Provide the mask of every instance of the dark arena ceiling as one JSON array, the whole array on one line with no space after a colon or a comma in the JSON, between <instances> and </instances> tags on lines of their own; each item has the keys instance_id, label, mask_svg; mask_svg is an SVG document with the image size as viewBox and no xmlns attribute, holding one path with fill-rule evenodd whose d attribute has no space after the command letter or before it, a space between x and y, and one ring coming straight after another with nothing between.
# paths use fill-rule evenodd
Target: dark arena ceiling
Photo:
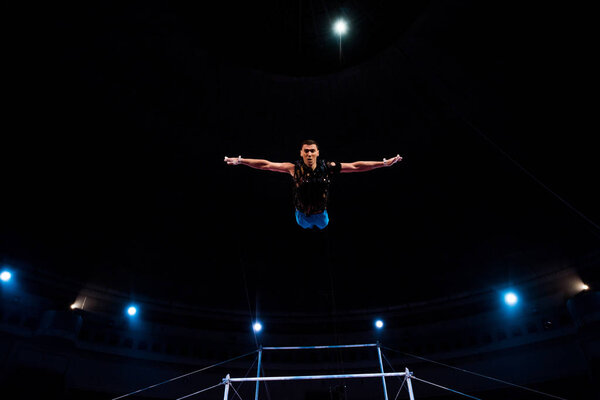
<instances>
[{"instance_id":1,"label":"dark arena ceiling","mask_svg":"<svg viewBox=\"0 0 600 400\"><path fill-rule=\"evenodd\" d=\"M137 300L239 312L329 315L369 309L378 310L472 293L492 292L569 268L589 281L596 281L600 244L597 148L592 145L595 132L582 120L590 106L579 105L577 89L586 82L572 34L556 28L563 10L501 3L420 1L308 1L288 2L177 2L45 4L41 9L13 9L8 38L6 116L2 147L2 216L0 226L0 261L29 277L32 288L53 286L60 301L72 301L72 293L94 288ZM321 232L304 231L295 224L290 176L224 165L224 155L284 161L297 160L301 140L317 139L323 158L342 161L379 160L401 154L405 160L393 168L338 176L331 188L329 228ZM330 26L339 16L348 19L349 31L340 44Z\"/></svg>"}]
</instances>

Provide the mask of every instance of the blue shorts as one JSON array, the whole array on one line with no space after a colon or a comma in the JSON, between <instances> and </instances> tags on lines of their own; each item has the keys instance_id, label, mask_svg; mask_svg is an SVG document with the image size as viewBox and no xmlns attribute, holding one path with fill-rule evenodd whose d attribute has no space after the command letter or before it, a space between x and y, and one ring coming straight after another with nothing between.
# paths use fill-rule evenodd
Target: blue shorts
<instances>
[{"instance_id":1,"label":"blue shorts","mask_svg":"<svg viewBox=\"0 0 600 400\"><path fill-rule=\"evenodd\" d=\"M321 213L308 216L296 209L295 213L297 224L306 229L313 228L311 227L316 227L320 229L324 229L328 225L329 219L328 214L326 210Z\"/></svg>"}]
</instances>

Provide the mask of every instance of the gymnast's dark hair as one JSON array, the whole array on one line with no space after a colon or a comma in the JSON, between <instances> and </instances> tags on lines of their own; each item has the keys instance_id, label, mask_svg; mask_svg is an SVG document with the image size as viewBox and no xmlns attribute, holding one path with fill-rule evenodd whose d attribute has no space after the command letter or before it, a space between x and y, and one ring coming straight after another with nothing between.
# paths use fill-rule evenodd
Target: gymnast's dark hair
<instances>
[{"instance_id":1,"label":"gymnast's dark hair","mask_svg":"<svg viewBox=\"0 0 600 400\"><path fill-rule=\"evenodd\" d=\"M318 150L319 146L318 144L315 140L309 139L302 141L300 148L301 146L301 148L305 145L316 145Z\"/></svg>"}]
</instances>

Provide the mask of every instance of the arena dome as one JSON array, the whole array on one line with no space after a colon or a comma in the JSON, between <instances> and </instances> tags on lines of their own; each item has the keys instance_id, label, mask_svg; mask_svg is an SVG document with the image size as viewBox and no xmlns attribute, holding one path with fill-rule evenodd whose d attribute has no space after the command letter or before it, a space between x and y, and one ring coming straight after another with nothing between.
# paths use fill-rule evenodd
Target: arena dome
<instances>
[{"instance_id":1,"label":"arena dome","mask_svg":"<svg viewBox=\"0 0 600 400\"><path fill-rule=\"evenodd\" d=\"M159 3L55 5L13 12L9 118L12 122L3 157L3 217L0 226L0 266L12 275L2 286L2 346L7 350L2 380L19 393L55 395L59 398L115 398L215 364L216 368L129 397L180 398L232 376L256 375L257 354L267 347L369 344L384 352L385 360L374 349L333 347L319 351L264 353L266 375L335 374L410 368L415 377L480 398L523 398L551 394L560 398L583 398L592 393L590 376L597 371L599 224L594 146L573 102L573 82L585 81L585 71L574 72L567 55L557 62L555 45L566 35L532 9L465 2L337 2L304 0L290 3L204 4ZM294 217L293 180L289 175L223 163L223 156L296 162L304 139L317 140L321 159L342 163L384 160L400 154L404 159L390 168L333 177L329 194L329 224L324 230L299 228ZM261 398L372 398L383 395L379 381L288 386L262 382ZM414 380L415 398L447 398L445 390ZM348 21L348 34L337 37L331 26L338 17ZM387 378L389 395L404 392L403 381ZM518 300L512 308L502 300L510 289ZM563 10L549 8L544 12L564 19ZM238 396L255 396L252 382ZM135 305L134 317L124 311Z\"/></svg>"}]
</instances>

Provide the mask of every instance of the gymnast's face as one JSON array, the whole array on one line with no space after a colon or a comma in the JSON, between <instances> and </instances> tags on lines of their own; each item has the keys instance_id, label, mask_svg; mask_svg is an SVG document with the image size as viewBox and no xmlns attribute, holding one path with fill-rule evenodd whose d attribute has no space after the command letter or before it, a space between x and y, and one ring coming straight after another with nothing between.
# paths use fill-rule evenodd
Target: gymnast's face
<instances>
[{"instance_id":1,"label":"gymnast's face","mask_svg":"<svg viewBox=\"0 0 600 400\"><path fill-rule=\"evenodd\" d=\"M300 154L305 164L313 169L316 167L316 162L319 155L319 151L317 145L313 144L309 145L304 144L302 147Z\"/></svg>"}]
</instances>

